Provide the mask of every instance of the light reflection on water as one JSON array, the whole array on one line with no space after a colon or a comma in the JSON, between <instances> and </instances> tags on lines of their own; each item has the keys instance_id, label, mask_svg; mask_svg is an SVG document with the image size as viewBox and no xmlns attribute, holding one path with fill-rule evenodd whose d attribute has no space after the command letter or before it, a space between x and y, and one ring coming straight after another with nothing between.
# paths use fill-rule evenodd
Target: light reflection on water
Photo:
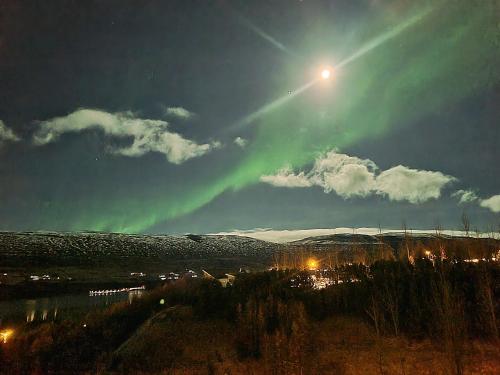
<instances>
[{"instance_id":1,"label":"light reflection on water","mask_svg":"<svg viewBox=\"0 0 500 375\"><path fill-rule=\"evenodd\" d=\"M141 297L145 290L134 290L126 293L118 293L106 295L100 295L90 296L86 294L56 296L52 297L33 299L25 299L9 301L0 301L0 324L6 320L24 320L28 323L38 321L51 321L57 319L58 317L67 318L71 315L84 313L94 310L106 307L119 302L127 302L130 304L134 300Z\"/></svg>"}]
</instances>

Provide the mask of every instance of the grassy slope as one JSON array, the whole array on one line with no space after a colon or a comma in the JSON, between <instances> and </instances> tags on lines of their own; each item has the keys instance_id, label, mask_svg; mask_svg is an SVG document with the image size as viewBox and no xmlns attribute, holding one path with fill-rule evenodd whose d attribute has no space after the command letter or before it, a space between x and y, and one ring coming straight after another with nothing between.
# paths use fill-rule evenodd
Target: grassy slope
<instances>
[{"instance_id":1,"label":"grassy slope","mask_svg":"<svg viewBox=\"0 0 500 375\"><path fill-rule=\"evenodd\" d=\"M276 370L276 364L271 365L265 353L261 359L238 361L233 343L234 337L234 328L231 324L221 321L196 321L189 307L174 307L162 311L149 320L115 352L112 360L114 372L137 373L143 371L173 374L266 374ZM445 353L428 340L418 341L410 341L404 338L384 337L378 340L372 327L359 319L339 317L334 317L321 322L314 322L311 328L317 350L312 359L308 373L313 374L426 374L447 374L449 367ZM466 369L468 374L496 374L500 367L499 346L494 344L475 341L468 346L466 356ZM284 365L285 373L294 373Z\"/></svg>"}]
</instances>

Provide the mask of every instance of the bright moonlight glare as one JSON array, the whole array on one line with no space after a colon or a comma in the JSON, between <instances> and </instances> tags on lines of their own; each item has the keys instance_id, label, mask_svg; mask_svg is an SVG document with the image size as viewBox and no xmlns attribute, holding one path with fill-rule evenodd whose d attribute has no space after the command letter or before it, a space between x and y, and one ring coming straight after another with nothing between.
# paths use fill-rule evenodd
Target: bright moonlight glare
<instances>
[{"instance_id":1,"label":"bright moonlight glare","mask_svg":"<svg viewBox=\"0 0 500 375\"><path fill-rule=\"evenodd\" d=\"M329 69L324 69L321 73L321 77L324 79L326 79L330 78L331 73Z\"/></svg>"}]
</instances>

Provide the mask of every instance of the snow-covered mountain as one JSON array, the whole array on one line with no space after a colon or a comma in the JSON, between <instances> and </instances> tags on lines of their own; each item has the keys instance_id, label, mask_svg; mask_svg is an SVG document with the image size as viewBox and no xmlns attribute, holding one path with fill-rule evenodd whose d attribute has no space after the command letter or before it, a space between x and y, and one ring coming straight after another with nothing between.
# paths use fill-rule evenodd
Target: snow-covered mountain
<instances>
[{"instance_id":1,"label":"snow-covered mountain","mask_svg":"<svg viewBox=\"0 0 500 375\"><path fill-rule=\"evenodd\" d=\"M159 260L206 259L240 257L257 258L270 258L272 254L280 245L251 238L231 235L188 235L180 236L158 235L136 235L113 233L98 233L94 232L74 233L42 232L0 232L0 266L41 265L47 264L54 265L78 265L99 263L109 260L131 261L138 260Z\"/></svg>"},{"instance_id":2,"label":"snow-covered mountain","mask_svg":"<svg viewBox=\"0 0 500 375\"><path fill-rule=\"evenodd\" d=\"M369 252L382 246L396 254L406 239L424 246L438 240L456 247L462 237L424 233L407 234L400 232L393 232L374 235L344 233L307 237L302 239L280 244L243 236L231 235L199 235L191 234L179 236L161 235L140 235L90 232L78 233L36 232L0 232L0 267L53 266L86 266L95 264L104 265L113 263L127 265L138 263L168 263L181 261L186 264L195 263L201 267L213 261L236 265L246 260L255 261L261 265L270 265L274 255L278 251L304 249L311 251L364 249ZM485 247L492 247L500 248L500 241L492 238L469 238L468 241L478 241Z\"/></svg>"}]
</instances>

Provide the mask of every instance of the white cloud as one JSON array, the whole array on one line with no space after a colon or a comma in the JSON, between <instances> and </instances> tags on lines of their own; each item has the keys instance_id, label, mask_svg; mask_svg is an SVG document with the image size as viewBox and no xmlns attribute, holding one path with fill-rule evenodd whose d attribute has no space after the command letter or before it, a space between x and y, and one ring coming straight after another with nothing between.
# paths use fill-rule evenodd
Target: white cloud
<instances>
[{"instance_id":1,"label":"white cloud","mask_svg":"<svg viewBox=\"0 0 500 375\"><path fill-rule=\"evenodd\" d=\"M194 117L195 114L181 107L168 107L163 109L166 116L170 116L175 117L182 119L188 119Z\"/></svg>"},{"instance_id":2,"label":"white cloud","mask_svg":"<svg viewBox=\"0 0 500 375\"><path fill-rule=\"evenodd\" d=\"M459 190L455 192L450 196L460 199L459 200L459 204L463 204L473 202L478 200L479 198L476 193L472 190Z\"/></svg>"},{"instance_id":3,"label":"white cloud","mask_svg":"<svg viewBox=\"0 0 500 375\"><path fill-rule=\"evenodd\" d=\"M243 148L248 144L248 142L247 140L239 136L234 139L234 143L240 147Z\"/></svg>"},{"instance_id":4,"label":"white cloud","mask_svg":"<svg viewBox=\"0 0 500 375\"><path fill-rule=\"evenodd\" d=\"M221 147L217 141L210 144L198 144L175 133L168 131L168 125L167 121L137 118L132 112L109 113L104 111L88 109L80 109L70 114L41 122L38 130L34 133L33 142L37 145L44 145L56 141L64 133L78 132L92 128L99 128L106 134L114 137L131 138L132 144L110 150L117 154L132 157L138 157L150 152L158 152L164 154L169 162L179 164L189 159L203 155L215 148Z\"/></svg>"},{"instance_id":5,"label":"white cloud","mask_svg":"<svg viewBox=\"0 0 500 375\"><path fill-rule=\"evenodd\" d=\"M414 204L421 203L432 199L436 199L440 197L442 188L448 184L456 180L454 177L438 172L411 169L404 166L400 165L382 172L376 179L376 194L387 195L390 200L399 201L408 201Z\"/></svg>"},{"instance_id":6,"label":"white cloud","mask_svg":"<svg viewBox=\"0 0 500 375\"><path fill-rule=\"evenodd\" d=\"M499 195L495 195L487 199L481 200L480 205L482 207L490 209L492 212L499 213L500 211L500 193Z\"/></svg>"},{"instance_id":7,"label":"white cloud","mask_svg":"<svg viewBox=\"0 0 500 375\"><path fill-rule=\"evenodd\" d=\"M313 167L308 173L302 172L296 174L289 168L282 169L275 175L262 176L260 180L274 186L291 187L321 186L327 194L332 191L344 198L349 198L357 196L364 197L375 194L383 195L394 201L406 201L415 204L439 198L442 190L446 185L456 180L454 177L445 175L439 172L412 169L400 165L379 173L377 165L369 159L362 159L333 151L330 151L316 160Z\"/></svg>"},{"instance_id":8,"label":"white cloud","mask_svg":"<svg viewBox=\"0 0 500 375\"><path fill-rule=\"evenodd\" d=\"M495 213L500 212L500 195L495 195L487 199L482 199L472 190L458 190L452 194L452 197L459 198L459 204L469 203L473 202L477 202L480 206L488 209Z\"/></svg>"},{"instance_id":9,"label":"white cloud","mask_svg":"<svg viewBox=\"0 0 500 375\"><path fill-rule=\"evenodd\" d=\"M337 153L334 151L330 151L323 157L317 159L308 177L314 184L322 187L326 193L333 191L344 198L348 198L354 196L367 196L373 188L374 182L374 173L377 167L372 161Z\"/></svg>"},{"instance_id":10,"label":"white cloud","mask_svg":"<svg viewBox=\"0 0 500 375\"><path fill-rule=\"evenodd\" d=\"M274 175L267 175L261 176L260 181L267 183L276 187L290 187L288 188L297 187L308 187L312 186L312 184L302 171L300 174L294 174L290 168L286 167L280 170Z\"/></svg>"},{"instance_id":11,"label":"white cloud","mask_svg":"<svg viewBox=\"0 0 500 375\"><path fill-rule=\"evenodd\" d=\"M0 120L0 142L5 141L11 141L15 142L20 140L21 139L17 136L15 134L11 129L6 126L2 120Z\"/></svg>"}]
</instances>

